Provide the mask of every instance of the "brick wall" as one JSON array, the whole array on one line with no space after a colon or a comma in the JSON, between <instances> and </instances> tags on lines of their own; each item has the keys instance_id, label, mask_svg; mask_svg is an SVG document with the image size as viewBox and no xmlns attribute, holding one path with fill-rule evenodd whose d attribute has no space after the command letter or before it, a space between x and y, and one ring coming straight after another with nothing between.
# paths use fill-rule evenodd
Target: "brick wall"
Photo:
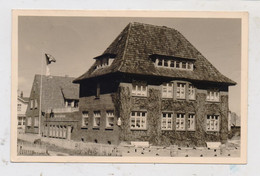
<instances>
[{"instance_id":1,"label":"brick wall","mask_svg":"<svg viewBox=\"0 0 260 176\"><path fill-rule=\"evenodd\" d=\"M152 144L157 145L167 145L176 144L182 146L205 146L205 141L219 141L224 142L227 140L228 128L228 97L226 91L220 91L220 97L221 101L216 103L211 103L206 101L206 90L197 89L196 97L196 101L186 100L162 99L160 86L148 86L148 97L135 97L131 96L131 84L123 83L120 86L120 93L118 97L119 106L117 106L119 112L122 119L122 125L120 128L120 141L148 141ZM180 112L185 113L187 117L188 113L195 113L196 121L195 131L176 131L176 113ZM130 130L130 113L134 110L147 110L147 130ZM220 114L220 132L206 132L206 118L208 114ZM167 131L161 131L161 115L162 111L172 111L174 115L173 120L173 130ZM186 119L186 125L187 123L187 118Z\"/></svg>"},{"instance_id":2,"label":"brick wall","mask_svg":"<svg viewBox=\"0 0 260 176\"><path fill-rule=\"evenodd\" d=\"M109 143L114 144L118 144L119 142L119 130L117 124L118 113L114 112L115 115L114 120L114 126L111 128L107 128L106 125L106 111L110 110L114 110L115 112L115 107L113 97L117 93L109 93L107 94L101 94L99 98L94 97L96 96L81 97L80 100L79 104L80 110L79 108L80 113L84 112L82 111L88 112L89 120L88 126L86 127L82 127L82 114L80 114L77 118L78 118L77 129L75 129L75 131L72 135L72 139L78 141L94 142L107 144ZM94 117L94 111L100 111L101 115L101 119L100 126L98 129L93 126L94 122L93 123Z\"/></svg>"}]
</instances>

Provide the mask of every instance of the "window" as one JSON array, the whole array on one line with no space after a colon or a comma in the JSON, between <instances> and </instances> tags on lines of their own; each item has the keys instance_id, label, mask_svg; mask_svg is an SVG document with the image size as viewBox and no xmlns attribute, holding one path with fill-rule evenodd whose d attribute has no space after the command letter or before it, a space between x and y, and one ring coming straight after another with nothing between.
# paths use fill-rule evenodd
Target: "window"
<instances>
[{"instance_id":1,"label":"window","mask_svg":"<svg viewBox=\"0 0 260 176\"><path fill-rule=\"evenodd\" d=\"M101 67L109 66L108 65L108 58L105 58L101 59Z\"/></svg>"},{"instance_id":2,"label":"window","mask_svg":"<svg viewBox=\"0 0 260 176\"><path fill-rule=\"evenodd\" d=\"M155 62L155 66L160 67L175 69L189 70L193 70L193 62L191 61L185 61L187 60L183 61L178 59L179 60L175 59L166 59L158 58L153 62Z\"/></svg>"},{"instance_id":3,"label":"window","mask_svg":"<svg viewBox=\"0 0 260 176\"><path fill-rule=\"evenodd\" d=\"M195 130L195 114L189 114L188 118L188 122L187 126L189 127L187 127L189 131L191 131Z\"/></svg>"},{"instance_id":4,"label":"window","mask_svg":"<svg viewBox=\"0 0 260 176\"><path fill-rule=\"evenodd\" d=\"M141 85L133 85L132 90L132 95L137 96L147 96L147 86Z\"/></svg>"},{"instance_id":5,"label":"window","mask_svg":"<svg viewBox=\"0 0 260 176\"><path fill-rule=\"evenodd\" d=\"M30 109L33 109L33 100L30 100Z\"/></svg>"},{"instance_id":6,"label":"window","mask_svg":"<svg viewBox=\"0 0 260 176\"><path fill-rule=\"evenodd\" d=\"M31 126L32 124L32 119L33 118L29 117L27 119L27 126Z\"/></svg>"},{"instance_id":7,"label":"window","mask_svg":"<svg viewBox=\"0 0 260 176\"><path fill-rule=\"evenodd\" d=\"M157 66L162 66L163 64L163 60L161 59L157 59Z\"/></svg>"},{"instance_id":8,"label":"window","mask_svg":"<svg viewBox=\"0 0 260 176\"><path fill-rule=\"evenodd\" d=\"M138 111L134 111L131 113L130 122L130 128L133 129L146 129L146 120L147 112Z\"/></svg>"},{"instance_id":9,"label":"window","mask_svg":"<svg viewBox=\"0 0 260 176\"><path fill-rule=\"evenodd\" d=\"M220 97L219 92L220 91L213 91L209 90L207 91L207 95L206 99L207 101L211 101L218 102L219 100L219 95Z\"/></svg>"},{"instance_id":10,"label":"window","mask_svg":"<svg viewBox=\"0 0 260 176\"><path fill-rule=\"evenodd\" d=\"M35 117L34 120L34 126L37 127L39 126L39 117Z\"/></svg>"},{"instance_id":11,"label":"window","mask_svg":"<svg viewBox=\"0 0 260 176\"><path fill-rule=\"evenodd\" d=\"M21 104L17 104L17 110L20 111L21 111Z\"/></svg>"},{"instance_id":12,"label":"window","mask_svg":"<svg viewBox=\"0 0 260 176\"><path fill-rule=\"evenodd\" d=\"M18 125L22 125L22 117L19 117L18 120Z\"/></svg>"},{"instance_id":13,"label":"window","mask_svg":"<svg viewBox=\"0 0 260 176\"><path fill-rule=\"evenodd\" d=\"M37 99L35 99L35 106L33 107L37 108L38 106Z\"/></svg>"},{"instance_id":14,"label":"window","mask_svg":"<svg viewBox=\"0 0 260 176\"><path fill-rule=\"evenodd\" d=\"M188 68L189 70L193 70L193 63L189 62L188 63Z\"/></svg>"},{"instance_id":15,"label":"window","mask_svg":"<svg viewBox=\"0 0 260 176\"><path fill-rule=\"evenodd\" d=\"M94 117L93 126L96 127L100 127L101 116L100 111L94 111Z\"/></svg>"},{"instance_id":16,"label":"window","mask_svg":"<svg viewBox=\"0 0 260 176\"><path fill-rule=\"evenodd\" d=\"M74 107L74 101L72 100L67 100L69 99L65 100L65 106L68 107Z\"/></svg>"},{"instance_id":17,"label":"window","mask_svg":"<svg viewBox=\"0 0 260 176\"><path fill-rule=\"evenodd\" d=\"M164 67L168 67L169 66L169 62L167 60L163 60L164 64Z\"/></svg>"},{"instance_id":18,"label":"window","mask_svg":"<svg viewBox=\"0 0 260 176\"><path fill-rule=\"evenodd\" d=\"M185 99L185 92L186 84L184 83L177 83L177 92L176 97L180 99Z\"/></svg>"},{"instance_id":19,"label":"window","mask_svg":"<svg viewBox=\"0 0 260 176\"><path fill-rule=\"evenodd\" d=\"M75 100L74 103L74 107L77 108L78 106L79 101Z\"/></svg>"},{"instance_id":20,"label":"window","mask_svg":"<svg viewBox=\"0 0 260 176\"><path fill-rule=\"evenodd\" d=\"M96 98L99 98L100 96L100 85L101 84L97 83L96 92Z\"/></svg>"},{"instance_id":21,"label":"window","mask_svg":"<svg viewBox=\"0 0 260 176\"><path fill-rule=\"evenodd\" d=\"M167 84L163 84L162 89L162 97L165 98L173 98L173 83L165 83Z\"/></svg>"},{"instance_id":22,"label":"window","mask_svg":"<svg viewBox=\"0 0 260 176\"><path fill-rule=\"evenodd\" d=\"M113 127L114 125L114 111L107 111L106 114L106 127Z\"/></svg>"},{"instance_id":23,"label":"window","mask_svg":"<svg viewBox=\"0 0 260 176\"><path fill-rule=\"evenodd\" d=\"M88 112L84 111L82 113L82 127L87 127L89 122L89 119Z\"/></svg>"},{"instance_id":24,"label":"window","mask_svg":"<svg viewBox=\"0 0 260 176\"><path fill-rule=\"evenodd\" d=\"M180 61L176 61L176 68L180 68Z\"/></svg>"},{"instance_id":25,"label":"window","mask_svg":"<svg viewBox=\"0 0 260 176\"><path fill-rule=\"evenodd\" d=\"M52 137L52 131L53 129L51 124L49 127L49 136Z\"/></svg>"},{"instance_id":26,"label":"window","mask_svg":"<svg viewBox=\"0 0 260 176\"><path fill-rule=\"evenodd\" d=\"M209 131L219 131L219 115L207 115L206 126L206 130Z\"/></svg>"},{"instance_id":27,"label":"window","mask_svg":"<svg viewBox=\"0 0 260 176\"><path fill-rule=\"evenodd\" d=\"M172 120L173 114L171 113L162 113L162 114L161 129L164 130L172 130Z\"/></svg>"},{"instance_id":28,"label":"window","mask_svg":"<svg viewBox=\"0 0 260 176\"><path fill-rule=\"evenodd\" d=\"M170 67L173 68L175 67L175 61L171 60L170 63Z\"/></svg>"},{"instance_id":29,"label":"window","mask_svg":"<svg viewBox=\"0 0 260 176\"><path fill-rule=\"evenodd\" d=\"M194 100L195 100L195 87L193 85L189 85L189 99Z\"/></svg>"},{"instance_id":30,"label":"window","mask_svg":"<svg viewBox=\"0 0 260 176\"><path fill-rule=\"evenodd\" d=\"M185 69L186 69L186 62L181 62L182 67L180 68Z\"/></svg>"},{"instance_id":31,"label":"window","mask_svg":"<svg viewBox=\"0 0 260 176\"><path fill-rule=\"evenodd\" d=\"M185 130L185 114L183 113L178 113L176 119L176 130Z\"/></svg>"},{"instance_id":32,"label":"window","mask_svg":"<svg viewBox=\"0 0 260 176\"><path fill-rule=\"evenodd\" d=\"M107 66L110 66L114 60L114 58L106 58L108 57L97 60L97 62L96 69L103 68Z\"/></svg>"},{"instance_id":33,"label":"window","mask_svg":"<svg viewBox=\"0 0 260 176\"><path fill-rule=\"evenodd\" d=\"M63 131L63 138L65 139L66 138L67 130L66 126L64 126Z\"/></svg>"}]
</instances>

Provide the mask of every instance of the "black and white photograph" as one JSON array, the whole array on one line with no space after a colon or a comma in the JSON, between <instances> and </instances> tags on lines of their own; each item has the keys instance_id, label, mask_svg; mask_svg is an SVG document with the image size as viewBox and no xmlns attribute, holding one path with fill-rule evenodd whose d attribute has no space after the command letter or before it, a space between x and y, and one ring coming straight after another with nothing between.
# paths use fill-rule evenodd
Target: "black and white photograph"
<instances>
[{"instance_id":1,"label":"black and white photograph","mask_svg":"<svg viewBox=\"0 0 260 176\"><path fill-rule=\"evenodd\" d=\"M18 11L13 11L12 102L12 160L19 162L132 162L155 163L245 163L246 159L247 131L246 133L247 111L247 13L203 12L184 13L141 11L62 11L58 14L53 11Z\"/></svg>"}]
</instances>

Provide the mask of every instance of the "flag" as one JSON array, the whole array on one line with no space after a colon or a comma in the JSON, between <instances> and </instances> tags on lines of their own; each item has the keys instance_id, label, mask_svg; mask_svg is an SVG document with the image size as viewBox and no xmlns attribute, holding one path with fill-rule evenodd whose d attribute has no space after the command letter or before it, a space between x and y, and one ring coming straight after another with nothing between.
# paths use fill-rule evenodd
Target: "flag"
<instances>
[{"instance_id":1,"label":"flag","mask_svg":"<svg viewBox=\"0 0 260 176\"><path fill-rule=\"evenodd\" d=\"M45 54L46 58L46 64L48 65L52 63L50 62L56 62L56 59L54 57L49 54Z\"/></svg>"}]
</instances>

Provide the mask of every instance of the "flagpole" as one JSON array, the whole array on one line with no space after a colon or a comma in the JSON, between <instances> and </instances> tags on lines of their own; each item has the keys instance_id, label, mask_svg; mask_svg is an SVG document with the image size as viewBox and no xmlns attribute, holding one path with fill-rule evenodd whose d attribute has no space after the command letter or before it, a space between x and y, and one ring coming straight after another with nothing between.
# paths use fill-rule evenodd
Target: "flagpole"
<instances>
[{"instance_id":1,"label":"flagpole","mask_svg":"<svg viewBox=\"0 0 260 176\"><path fill-rule=\"evenodd\" d=\"M39 131L39 136L41 136L41 126L42 112L41 114L42 107L41 109L42 103L42 81L43 67L43 62L44 58L42 57L43 55L43 47L41 50L41 73L40 88L40 97L39 104L40 102L39 111L39 125L38 123Z\"/></svg>"}]
</instances>

